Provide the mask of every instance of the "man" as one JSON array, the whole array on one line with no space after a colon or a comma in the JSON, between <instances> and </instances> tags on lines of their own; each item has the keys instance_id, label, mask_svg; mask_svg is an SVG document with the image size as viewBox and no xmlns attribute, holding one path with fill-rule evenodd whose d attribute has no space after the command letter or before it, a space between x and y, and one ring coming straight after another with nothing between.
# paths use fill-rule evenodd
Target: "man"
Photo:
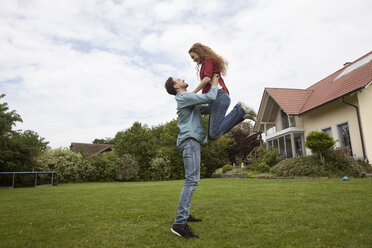
<instances>
[{"instance_id":1,"label":"man","mask_svg":"<svg viewBox=\"0 0 372 248\"><path fill-rule=\"evenodd\" d=\"M202 122L202 119L200 111L200 104L205 104L213 102L216 98L217 94L218 75L214 75L211 82L211 90L206 94L200 95L193 93L188 93L187 90L188 85L184 80L169 78L164 85L168 93L175 96L177 103L178 127L180 131L177 141L177 147L182 152L183 156L185 172L185 183L182 190L179 201L176 218L171 229L173 233L181 237L188 238L198 238L198 236L192 233L192 232L187 224L188 219L192 221L201 221L193 218L189 218L189 212L191 203L191 199L194 191L198 185L200 178L200 154L201 144L206 144L206 136Z\"/></svg>"},{"instance_id":2,"label":"man","mask_svg":"<svg viewBox=\"0 0 372 248\"><path fill-rule=\"evenodd\" d=\"M196 219L189 214L191 203L191 199L194 191L198 185L200 178L200 153L201 145L206 143L206 136L202 121L201 112L208 113L208 106L201 104L207 104L211 103L216 99L218 92L218 83L219 77L216 73L210 82L211 88L208 93L199 95L194 93L188 93L187 90L188 85L184 80L169 78L164 85L168 93L175 96L177 103L178 127L180 131L177 140L177 147L182 152L183 156L185 172L185 183L181 193L177 210L177 216L171 229L173 233L181 237L188 238L199 238L192 232L187 224L188 221L201 221L200 219ZM235 108L231 116L225 124L229 128L225 130L226 132L244 119L244 116L253 110L241 102Z\"/></svg>"}]
</instances>

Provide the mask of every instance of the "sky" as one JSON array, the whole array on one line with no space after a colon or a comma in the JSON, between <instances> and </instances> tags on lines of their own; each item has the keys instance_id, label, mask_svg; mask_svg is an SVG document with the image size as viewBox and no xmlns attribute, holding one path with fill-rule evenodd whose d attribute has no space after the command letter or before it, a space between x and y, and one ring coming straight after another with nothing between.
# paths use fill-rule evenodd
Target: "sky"
<instances>
[{"instance_id":1,"label":"sky","mask_svg":"<svg viewBox=\"0 0 372 248\"><path fill-rule=\"evenodd\" d=\"M231 108L240 100L251 106L258 112L264 87L305 89L343 67L343 63L354 61L372 50L372 0L204 0L62 0L58 1L42 0L0 0L0 94L7 94L1 102L7 102L11 110L16 110L24 121L13 127L18 130L33 130L46 140L52 148L69 147L71 142L90 143L97 138L114 137L117 132L128 129L137 121L150 127L163 124L177 118L175 98L166 93L163 85L169 76L185 79L191 92L199 82L194 63L187 52L195 41L207 45L229 62L227 74L224 79L231 96Z\"/></svg>"}]
</instances>

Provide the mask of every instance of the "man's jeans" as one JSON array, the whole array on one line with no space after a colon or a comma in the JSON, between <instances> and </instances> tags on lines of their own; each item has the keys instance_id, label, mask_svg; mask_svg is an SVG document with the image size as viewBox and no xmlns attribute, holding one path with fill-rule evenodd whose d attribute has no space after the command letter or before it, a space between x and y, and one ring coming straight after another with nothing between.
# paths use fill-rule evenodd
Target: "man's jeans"
<instances>
[{"instance_id":1,"label":"man's jeans","mask_svg":"<svg viewBox=\"0 0 372 248\"><path fill-rule=\"evenodd\" d=\"M173 224L186 224L188 219L192 196L194 191L198 185L200 178L200 152L201 146L199 142L192 138L189 138L182 142L177 148L182 152L183 156L185 172L185 183L182 190L179 201L177 212L177 216Z\"/></svg>"},{"instance_id":2,"label":"man's jeans","mask_svg":"<svg viewBox=\"0 0 372 248\"><path fill-rule=\"evenodd\" d=\"M227 108L228 110L231 101L229 95L225 91L220 89L217 96L216 100L212 103L207 106L201 106L200 109L201 113L210 113L208 125L208 138L211 140L215 140L232 129L235 126L239 123L244 120L244 115L246 114L244 110L239 104L235 105L231 112L226 116Z\"/></svg>"}]
</instances>

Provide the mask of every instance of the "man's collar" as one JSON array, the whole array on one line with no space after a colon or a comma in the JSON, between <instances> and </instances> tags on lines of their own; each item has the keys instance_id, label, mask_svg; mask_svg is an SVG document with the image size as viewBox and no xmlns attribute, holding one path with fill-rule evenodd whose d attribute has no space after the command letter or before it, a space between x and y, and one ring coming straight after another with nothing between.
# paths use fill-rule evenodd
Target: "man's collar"
<instances>
[{"instance_id":1,"label":"man's collar","mask_svg":"<svg viewBox=\"0 0 372 248\"><path fill-rule=\"evenodd\" d=\"M188 93L186 92L188 91L185 90L177 92L176 96L180 95L182 92Z\"/></svg>"}]
</instances>

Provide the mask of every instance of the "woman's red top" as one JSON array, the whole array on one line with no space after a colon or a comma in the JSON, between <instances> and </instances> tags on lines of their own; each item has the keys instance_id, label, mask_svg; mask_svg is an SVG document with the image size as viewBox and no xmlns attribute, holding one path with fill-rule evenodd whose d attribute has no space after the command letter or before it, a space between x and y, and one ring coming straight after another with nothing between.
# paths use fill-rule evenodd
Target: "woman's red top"
<instances>
[{"instance_id":1,"label":"woman's red top","mask_svg":"<svg viewBox=\"0 0 372 248\"><path fill-rule=\"evenodd\" d=\"M219 81L220 86L229 94L229 92L222 78L218 67L216 63L215 63L210 59L206 57L203 62L200 71L200 80L207 76L211 78L213 77L213 74L217 74L220 76ZM202 90L202 94L203 94L207 93L210 89L211 88L211 84L208 83Z\"/></svg>"}]
</instances>

